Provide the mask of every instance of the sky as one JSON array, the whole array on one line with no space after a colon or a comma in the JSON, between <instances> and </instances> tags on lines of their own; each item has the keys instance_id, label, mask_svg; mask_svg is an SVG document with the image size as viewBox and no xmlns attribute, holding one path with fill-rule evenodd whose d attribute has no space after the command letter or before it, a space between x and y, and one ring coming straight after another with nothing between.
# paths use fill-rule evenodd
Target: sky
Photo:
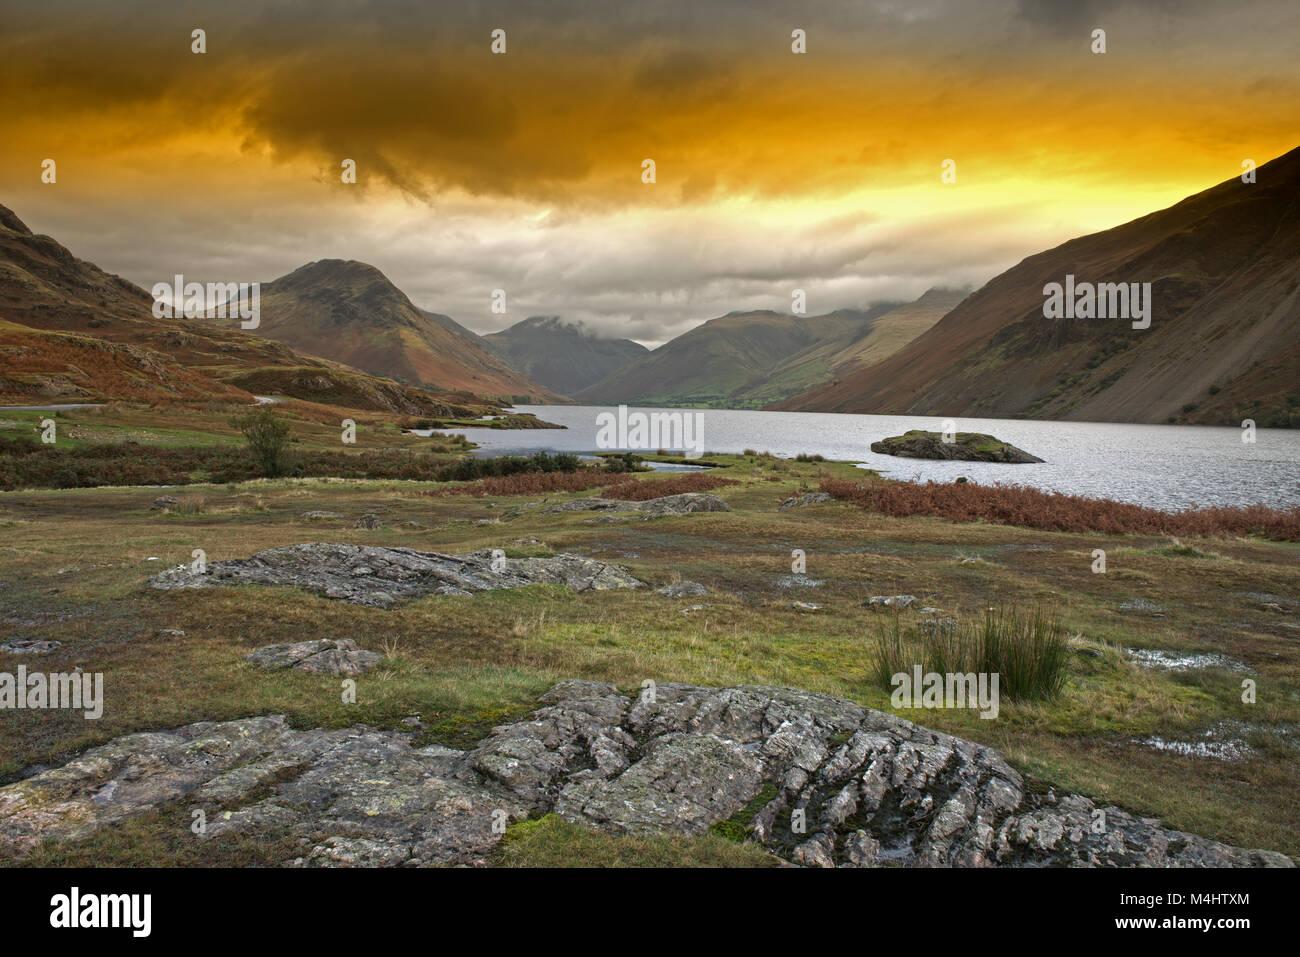
<instances>
[{"instance_id":1,"label":"sky","mask_svg":"<svg viewBox=\"0 0 1300 957\"><path fill-rule=\"evenodd\" d=\"M748 308L789 311L794 290L804 290L809 314L917 297L932 286L977 287L1030 254L1155 211L1300 145L1300 4L1293 0L1049 0L831 0L794 5L766 0L523 0L445 3L412 0L174 3L0 0L0 202L77 254L147 288L178 273L196 281L268 281L318 258L356 259L377 266L417 304L485 334L533 315L561 315L603 335L657 345L714 316ZM192 53L192 30L206 31L206 53ZM356 161L356 183L342 182L342 162ZM491 311L495 289L505 290L506 314ZM1105 30L1106 53L1093 53L1093 30ZM55 160L56 182L41 182L44 160ZM492 52L493 30L505 31L505 53ZM806 53L792 52L794 30L804 33ZM644 182L644 160L654 160L655 182Z\"/></svg>"}]
</instances>

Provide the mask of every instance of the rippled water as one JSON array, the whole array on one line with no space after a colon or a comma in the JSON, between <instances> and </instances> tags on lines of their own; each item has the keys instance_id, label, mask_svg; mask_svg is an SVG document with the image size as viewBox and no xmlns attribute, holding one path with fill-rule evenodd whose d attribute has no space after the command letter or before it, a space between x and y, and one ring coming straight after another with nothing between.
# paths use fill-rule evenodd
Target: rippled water
<instances>
[{"instance_id":1,"label":"rippled water","mask_svg":"<svg viewBox=\"0 0 1300 957\"><path fill-rule=\"evenodd\" d=\"M941 431L943 419L930 417L709 410L640 410L645 411L699 411L704 415L704 450L716 452L766 451L782 456L819 453L829 459L858 462L892 478L951 481L961 475L982 483L1005 481L1075 494L1121 500L1169 510L1193 505L1300 504L1300 430L1259 429L1254 444L1243 443L1240 429L1224 427L1114 424L965 418L956 419L960 431L989 433L1046 460L1043 464L1020 465L903 459L870 452L870 442L917 428ZM490 454L525 453L538 450L585 452L596 451L597 415L617 408L585 406L520 406L516 411L531 412L545 420L567 426L567 430L457 430Z\"/></svg>"}]
</instances>

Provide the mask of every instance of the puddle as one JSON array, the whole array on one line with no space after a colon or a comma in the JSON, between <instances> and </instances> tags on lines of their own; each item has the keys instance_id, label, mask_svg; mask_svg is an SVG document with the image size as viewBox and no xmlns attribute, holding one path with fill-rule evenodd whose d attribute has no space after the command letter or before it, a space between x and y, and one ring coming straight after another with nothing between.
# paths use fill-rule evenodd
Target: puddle
<instances>
[{"instance_id":1,"label":"puddle","mask_svg":"<svg viewBox=\"0 0 1300 957\"><path fill-rule=\"evenodd\" d=\"M1188 740L1166 738L1158 735L1138 740L1138 743L1162 752L1203 759L1231 762L1240 761L1257 753L1242 736L1251 729L1246 723L1231 720L1222 722L1202 733L1201 737Z\"/></svg>"},{"instance_id":2,"label":"puddle","mask_svg":"<svg viewBox=\"0 0 1300 957\"><path fill-rule=\"evenodd\" d=\"M1136 649L1128 648L1127 652L1134 662L1143 667L1176 672L1214 668L1220 668L1231 671L1244 672L1250 670L1242 662L1217 653L1182 654L1151 649Z\"/></svg>"}]
</instances>

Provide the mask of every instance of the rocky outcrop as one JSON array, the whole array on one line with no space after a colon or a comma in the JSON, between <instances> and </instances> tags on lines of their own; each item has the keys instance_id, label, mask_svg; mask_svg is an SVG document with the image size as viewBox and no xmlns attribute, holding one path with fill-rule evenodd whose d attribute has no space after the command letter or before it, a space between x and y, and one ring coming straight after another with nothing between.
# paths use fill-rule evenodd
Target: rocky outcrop
<instances>
[{"instance_id":1,"label":"rocky outcrop","mask_svg":"<svg viewBox=\"0 0 1300 957\"><path fill-rule=\"evenodd\" d=\"M952 441L944 441L942 434L920 430L911 430L904 434L871 443L870 448L874 453L910 458L975 461L1015 464L1040 463L1044 460L989 435L978 433L956 433Z\"/></svg>"},{"instance_id":2,"label":"rocky outcrop","mask_svg":"<svg viewBox=\"0 0 1300 957\"><path fill-rule=\"evenodd\" d=\"M194 724L172 731L128 735L0 790L0 855L23 857L42 841L76 839L125 819L173 805L206 811L204 838L275 831L299 838L301 855L283 864L393 866L483 862L508 822L544 812L615 832L701 834L720 821L744 821L752 839L788 861L809 866L1235 866L1292 865L1283 854L1247 850L1159 827L1159 823L1073 795L1033 793L998 752L835 697L795 689L746 686L721 690L666 683L630 699L609 684L572 680L554 687L528 719L500 727L471 751L412 746L413 733L367 729L298 731L276 716Z\"/></svg>"},{"instance_id":3,"label":"rocky outcrop","mask_svg":"<svg viewBox=\"0 0 1300 957\"><path fill-rule=\"evenodd\" d=\"M58 640L32 638L34 639L16 639L0 644L0 652L17 655L21 654L42 655L51 653L63 645Z\"/></svg>"},{"instance_id":4,"label":"rocky outcrop","mask_svg":"<svg viewBox=\"0 0 1300 957\"><path fill-rule=\"evenodd\" d=\"M382 654L360 649L351 639L319 640L265 646L246 656L245 660L265 670L276 670L291 668L317 674L354 675L363 673L384 659Z\"/></svg>"},{"instance_id":5,"label":"rocky outcrop","mask_svg":"<svg viewBox=\"0 0 1300 957\"><path fill-rule=\"evenodd\" d=\"M150 578L150 586L160 589L196 588L217 585L263 585L297 587L331 598L384 608L398 601L432 594L465 596L485 591L542 583L563 585L577 592L639 587L644 584L616 565L567 553L545 558L508 559L501 550L482 550L460 556L407 549L324 543L309 543L266 550L247 559L211 562L201 571L184 564Z\"/></svg>"}]
</instances>

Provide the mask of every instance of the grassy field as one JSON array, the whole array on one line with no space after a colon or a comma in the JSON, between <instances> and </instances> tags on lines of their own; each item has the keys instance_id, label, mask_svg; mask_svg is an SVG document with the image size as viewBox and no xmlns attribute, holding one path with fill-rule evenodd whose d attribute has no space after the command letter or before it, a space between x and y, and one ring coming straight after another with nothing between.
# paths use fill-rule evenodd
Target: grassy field
<instances>
[{"instance_id":1,"label":"grassy field","mask_svg":"<svg viewBox=\"0 0 1300 957\"><path fill-rule=\"evenodd\" d=\"M430 726L423 738L462 747L535 706L537 696L564 676L607 680L631 691L644 680L791 685L832 693L887 711L888 695L873 678L873 647L887 615L862 606L870 596L905 593L962 620L1004 603L1051 608L1072 637L1064 692L1048 704L1004 702L995 722L958 709L906 712L914 721L997 747L1037 786L1053 785L1163 819L1167 825L1238 844L1300 854L1298 734L1300 730L1300 546L1252 539L1195 539L1195 546L1162 536L1056 532L928 517L888 517L843 501L779 511L780 502L830 479L862 478L863 472L843 464L718 455L711 474L735 481L714 491L736 510L622 523L590 523L590 513L502 515L526 501L558 501L599 491L520 496L428 495L429 482L285 479L171 489L180 503L169 513L151 510L152 487L0 492L0 639L46 637L65 645L42 659L0 656L0 667L104 672L106 705L99 722L64 712L0 711L0 781L128 732L278 712L300 727L366 724L389 729L415 714ZM293 590L249 587L160 592L145 588L146 578L203 548L209 561L245 557L261 549L314 540L458 552L497 546L514 556L570 551L618 563L654 586L684 579L702 582L715 594L679 603L646 590L577 594L549 585L463 597L429 597L385 610L358 607ZM729 841L725 828L703 840L640 841L579 832L559 821L515 825L499 864L616 863L632 858L682 864L764 864L767 856ZM261 863L284 859L274 840L219 847L181 842L166 815L139 819L78 844L43 849L31 863ZM389 659L358 680L358 704L343 705L335 678L252 669L241 658L263 644L348 636ZM1224 721L1238 722L1253 752L1236 763L1184 756L1140 743L1147 736L1193 741ZM1209 668L1180 674L1139 668L1123 651L1128 648L1217 653L1240 662L1248 672ZM153 423L172 443L198 430L191 418ZM148 429L151 423L76 416L77 427ZM1248 675L1258 682L1258 703L1243 704L1241 682ZM807 573L791 582L793 549L806 552ZM1105 574L1091 571L1098 547L1108 552ZM363 513L381 516L378 529L355 527ZM641 472L627 480L656 483L669 477ZM337 512L342 519L308 520L309 511Z\"/></svg>"}]
</instances>

